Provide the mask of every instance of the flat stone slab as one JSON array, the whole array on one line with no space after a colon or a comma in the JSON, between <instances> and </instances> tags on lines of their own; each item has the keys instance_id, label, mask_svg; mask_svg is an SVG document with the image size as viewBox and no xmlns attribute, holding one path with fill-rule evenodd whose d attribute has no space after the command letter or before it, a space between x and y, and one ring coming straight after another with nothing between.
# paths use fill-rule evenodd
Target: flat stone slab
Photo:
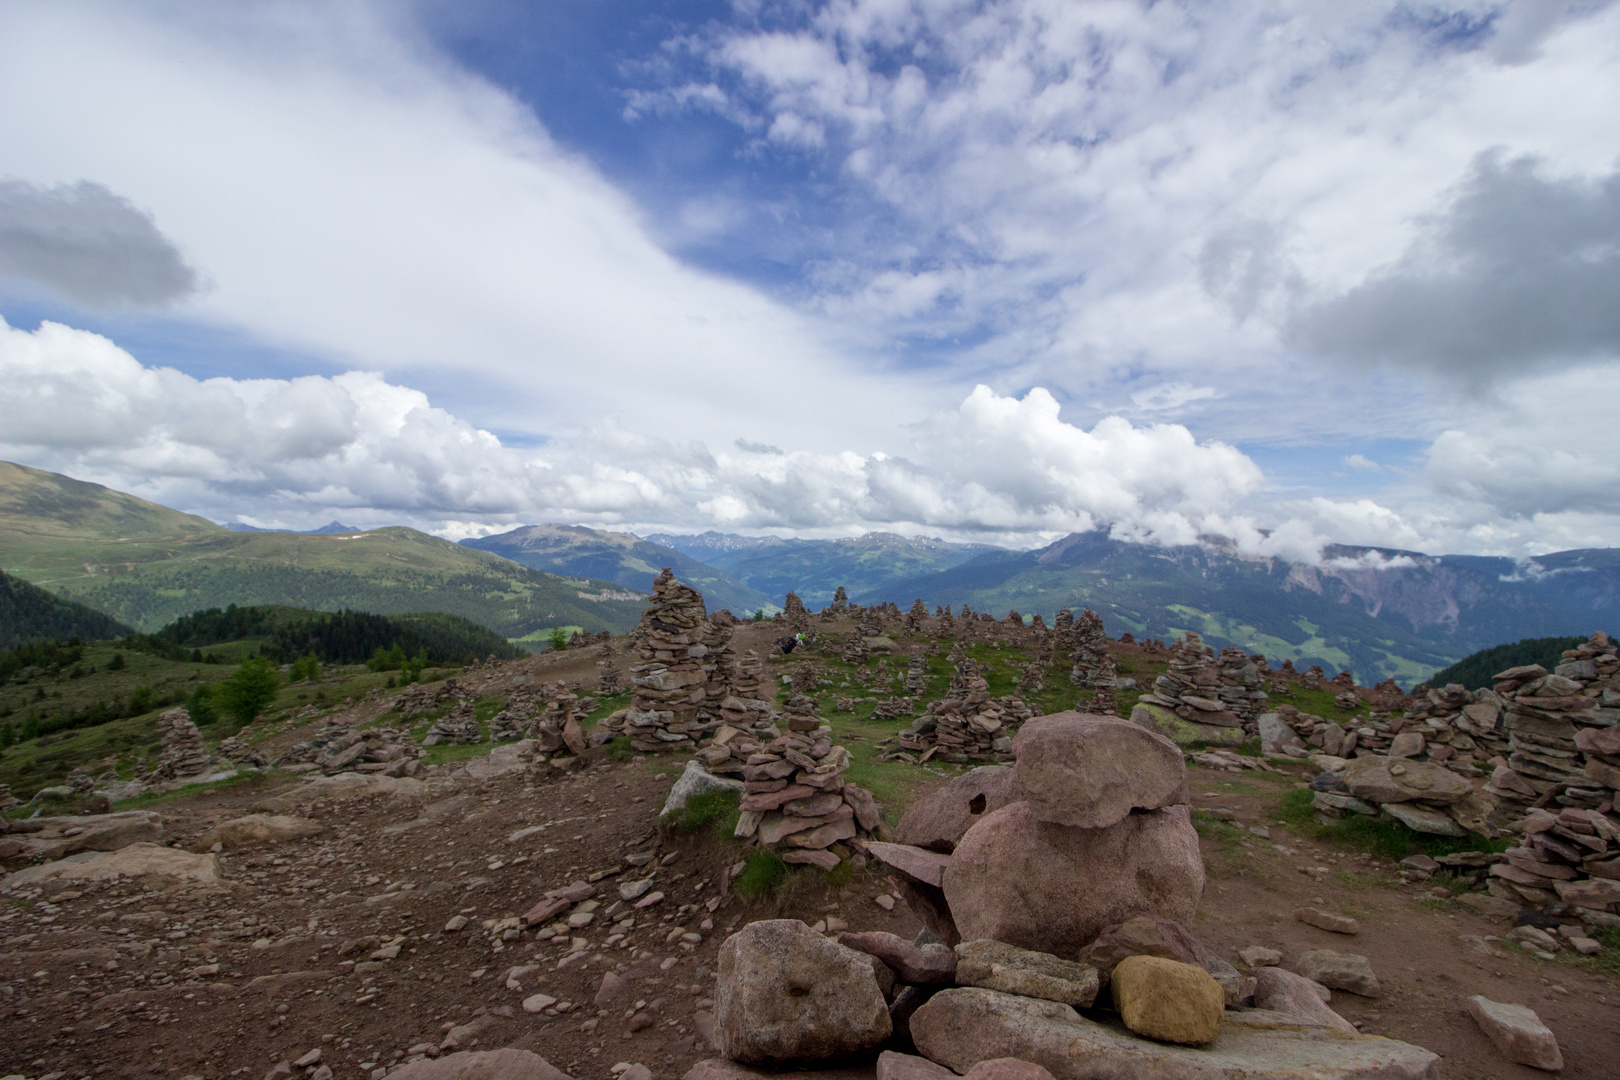
<instances>
[{"instance_id":1,"label":"flat stone slab","mask_svg":"<svg viewBox=\"0 0 1620 1080\"><path fill-rule=\"evenodd\" d=\"M1010 1057L1042 1065L1058 1080L1270 1080L1431 1080L1438 1075L1438 1056L1414 1045L1374 1036L1351 1036L1331 1028L1252 1017L1242 1024L1223 1022L1215 1040L1200 1048L1156 1043L1130 1034L1123 1026L1089 1021L1067 1005L974 988L943 990L915 1012L909 1026L921 1054L962 1074L979 1061Z\"/></svg>"}]
</instances>

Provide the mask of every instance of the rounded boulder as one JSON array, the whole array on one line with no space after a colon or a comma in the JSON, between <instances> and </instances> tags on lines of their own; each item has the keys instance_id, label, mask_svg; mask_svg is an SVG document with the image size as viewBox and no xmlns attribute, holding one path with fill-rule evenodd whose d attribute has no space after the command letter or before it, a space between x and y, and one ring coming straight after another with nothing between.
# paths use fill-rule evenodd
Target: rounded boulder
<instances>
[{"instance_id":1,"label":"rounded boulder","mask_svg":"<svg viewBox=\"0 0 1620 1080\"><path fill-rule=\"evenodd\" d=\"M761 1065L821 1060L870 1050L884 1043L893 1031L889 1011L869 957L814 932L799 920L773 920L751 923L724 941L719 952L714 1015L715 1043L726 1058L746 1064Z\"/></svg>"},{"instance_id":2,"label":"rounded boulder","mask_svg":"<svg viewBox=\"0 0 1620 1080\"><path fill-rule=\"evenodd\" d=\"M1013 798L1026 802L1040 821L1087 829L1104 828L1122 821L1134 810L1149 810L1190 803L1182 751L1169 739L1124 720L1068 711L1032 719L1023 726L1011 745L1016 758Z\"/></svg>"},{"instance_id":3,"label":"rounded boulder","mask_svg":"<svg viewBox=\"0 0 1620 1080\"><path fill-rule=\"evenodd\" d=\"M990 939L1072 960L1106 928L1142 914L1180 921L1191 919L1205 882L1197 835L1186 806L1135 812L1107 828L1075 828L1039 820L1027 802L1016 802L986 816L965 834L945 871L943 892L962 940Z\"/></svg>"},{"instance_id":4,"label":"rounded boulder","mask_svg":"<svg viewBox=\"0 0 1620 1080\"><path fill-rule=\"evenodd\" d=\"M1013 802L1014 769L1005 765L977 767L918 800L902 816L896 828L895 839L899 843L948 854L952 852L965 833L985 815Z\"/></svg>"}]
</instances>

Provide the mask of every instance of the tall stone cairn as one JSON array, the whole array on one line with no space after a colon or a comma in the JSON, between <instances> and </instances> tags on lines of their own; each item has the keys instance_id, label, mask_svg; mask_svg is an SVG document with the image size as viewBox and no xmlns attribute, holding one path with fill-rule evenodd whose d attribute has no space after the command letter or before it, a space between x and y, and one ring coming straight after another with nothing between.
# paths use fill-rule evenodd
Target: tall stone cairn
<instances>
[{"instance_id":1,"label":"tall stone cairn","mask_svg":"<svg viewBox=\"0 0 1620 1080\"><path fill-rule=\"evenodd\" d=\"M610 659L602 659L595 664L598 676L598 692L604 696L617 694L623 689L620 675L617 665Z\"/></svg>"},{"instance_id":2,"label":"tall stone cairn","mask_svg":"<svg viewBox=\"0 0 1620 1080\"><path fill-rule=\"evenodd\" d=\"M640 625L644 632L637 652L643 663L631 668L632 704L617 724L638 751L689 751L695 749L706 730L718 729L720 706L727 695L722 662L729 651L730 628L717 626L708 619L701 593L678 581L667 567L657 577Z\"/></svg>"},{"instance_id":3,"label":"tall stone cairn","mask_svg":"<svg viewBox=\"0 0 1620 1080\"><path fill-rule=\"evenodd\" d=\"M783 620L788 623L790 627L796 631L808 628L809 622L808 614L801 600L794 591L790 591L786 594L782 616Z\"/></svg>"},{"instance_id":4,"label":"tall stone cairn","mask_svg":"<svg viewBox=\"0 0 1620 1080\"><path fill-rule=\"evenodd\" d=\"M905 683L905 691L907 695L915 696L924 693L926 689L927 669L926 659L920 648L914 648L910 655Z\"/></svg>"},{"instance_id":5,"label":"tall stone cairn","mask_svg":"<svg viewBox=\"0 0 1620 1080\"><path fill-rule=\"evenodd\" d=\"M832 602L827 610L833 614L842 614L848 611L849 603L845 586L841 585L836 588Z\"/></svg>"},{"instance_id":6,"label":"tall stone cairn","mask_svg":"<svg viewBox=\"0 0 1620 1080\"><path fill-rule=\"evenodd\" d=\"M1037 660L1026 665L1018 683L1018 690L1022 693L1033 694L1045 690L1045 676L1044 665Z\"/></svg>"},{"instance_id":7,"label":"tall stone cairn","mask_svg":"<svg viewBox=\"0 0 1620 1080\"><path fill-rule=\"evenodd\" d=\"M1111 716L1118 714L1117 693L1116 689L1117 669L1114 659L1105 652L1096 667L1090 682L1094 692L1088 711L1093 714Z\"/></svg>"},{"instance_id":8,"label":"tall stone cairn","mask_svg":"<svg viewBox=\"0 0 1620 1080\"><path fill-rule=\"evenodd\" d=\"M848 849L842 845L861 836L875 836L885 829L876 803L870 793L843 780L851 759L846 749L832 743L829 731L821 730L818 719L810 730L799 729L752 748L742 772L745 786L736 836L756 838L761 845L777 849L785 862L816 865L829 870L837 866ZM789 723L794 725L795 714L793 700L789 704Z\"/></svg>"},{"instance_id":9,"label":"tall stone cairn","mask_svg":"<svg viewBox=\"0 0 1620 1080\"><path fill-rule=\"evenodd\" d=\"M1063 608L1058 611L1055 617L1053 628L1054 635L1053 646L1054 652L1060 655L1072 655L1076 647L1075 618L1071 609Z\"/></svg>"},{"instance_id":10,"label":"tall stone cairn","mask_svg":"<svg viewBox=\"0 0 1620 1080\"><path fill-rule=\"evenodd\" d=\"M1074 649L1072 654L1073 666L1070 677L1071 684L1085 687L1095 686L1103 659L1107 656L1108 638L1101 618L1092 609L1086 608L1075 622L1073 630Z\"/></svg>"},{"instance_id":11,"label":"tall stone cairn","mask_svg":"<svg viewBox=\"0 0 1620 1080\"><path fill-rule=\"evenodd\" d=\"M906 631L916 632L921 629L923 622L929 615L927 607L919 597L906 613L903 620L903 626Z\"/></svg>"},{"instance_id":12,"label":"tall stone cairn","mask_svg":"<svg viewBox=\"0 0 1620 1080\"><path fill-rule=\"evenodd\" d=\"M172 708L159 715L157 724L162 734L161 752L157 763L146 778L147 782L163 781L205 773L210 765L210 755L194 722L185 708Z\"/></svg>"}]
</instances>

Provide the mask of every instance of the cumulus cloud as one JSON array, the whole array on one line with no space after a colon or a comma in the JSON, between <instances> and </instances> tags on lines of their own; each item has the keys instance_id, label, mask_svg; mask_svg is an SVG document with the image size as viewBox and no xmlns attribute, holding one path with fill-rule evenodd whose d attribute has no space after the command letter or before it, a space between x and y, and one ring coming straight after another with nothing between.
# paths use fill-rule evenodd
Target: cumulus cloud
<instances>
[{"instance_id":1,"label":"cumulus cloud","mask_svg":"<svg viewBox=\"0 0 1620 1080\"><path fill-rule=\"evenodd\" d=\"M1402 258L1344 294L1304 308L1295 315L1290 334L1302 348L1341 359L1364 362L1381 360L1473 378L1522 373L1528 367L1620 353L1620 171L1594 178L1548 178L1537 158L1483 154L1447 208L1425 221L1423 233Z\"/></svg>"},{"instance_id":2,"label":"cumulus cloud","mask_svg":"<svg viewBox=\"0 0 1620 1080\"><path fill-rule=\"evenodd\" d=\"M123 303L146 306L167 304L190 295L197 287L197 276L172 242L161 233L151 216L100 184L89 182L43 186L19 180L0 180L0 275L41 285L74 301L94 307Z\"/></svg>"},{"instance_id":3,"label":"cumulus cloud","mask_svg":"<svg viewBox=\"0 0 1620 1080\"><path fill-rule=\"evenodd\" d=\"M1114 416L1086 430L1062 421L1058 401L1038 387L1017 400L979 386L955 411L930 417L913 430L907 453L789 451L737 439L736 449L713 453L699 441L668 441L605 424L535 450L518 450L431 403L426 395L367 372L277 380L196 379L172 369L145 366L104 337L49 322L30 332L0 324L0 451L15 459L103 482L218 517L281 515L299 525L337 512L372 523L403 518L432 527L466 530L525 519L802 529L933 528L959 534L1028 539L1102 526L1123 537L1183 544L1214 528L1263 481L1258 467L1230 445L1199 442L1180 424L1134 425Z\"/></svg>"}]
</instances>

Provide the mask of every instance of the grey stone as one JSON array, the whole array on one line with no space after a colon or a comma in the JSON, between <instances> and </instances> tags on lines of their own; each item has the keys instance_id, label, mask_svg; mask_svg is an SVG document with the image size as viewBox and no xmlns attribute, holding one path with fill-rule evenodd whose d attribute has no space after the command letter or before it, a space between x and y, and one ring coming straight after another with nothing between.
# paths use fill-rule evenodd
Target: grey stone
<instances>
[{"instance_id":1,"label":"grey stone","mask_svg":"<svg viewBox=\"0 0 1620 1080\"><path fill-rule=\"evenodd\" d=\"M1028 950L991 940L975 940L956 945L956 979L959 985L973 986L1057 1002L1080 1008L1090 1007L1098 994L1100 982L1098 970L1094 966L1065 960L1047 953Z\"/></svg>"},{"instance_id":2,"label":"grey stone","mask_svg":"<svg viewBox=\"0 0 1620 1080\"><path fill-rule=\"evenodd\" d=\"M683 809L690 798L712 791L743 791L744 784L741 780L712 776L698 760L687 761L685 769L672 787L659 816L666 817Z\"/></svg>"},{"instance_id":3,"label":"grey stone","mask_svg":"<svg viewBox=\"0 0 1620 1080\"><path fill-rule=\"evenodd\" d=\"M1240 1023L1232 1013L1213 1042L1198 1048L1160 1044L1131 1034L1121 1024L1088 1020L1066 1005L977 988L942 990L914 1013L910 1027L920 1053L962 1074L981 1061L1012 1057L1044 1066L1058 1080L1136 1080L1149 1077L1179 1080L1433 1080L1439 1058L1421 1047L1376 1037L1348 1037L1340 1031L1300 1024L1268 1013Z\"/></svg>"},{"instance_id":4,"label":"grey stone","mask_svg":"<svg viewBox=\"0 0 1620 1080\"><path fill-rule=\"evenodd\" d=\"M1376 998L1381 994L1379 983L1365 956L1335 952L1331 950L1313 950L1302 955L1296 965L1299 974L1332 989L1343 990L1365 997Z\"/></svg>"}]
</instances>

